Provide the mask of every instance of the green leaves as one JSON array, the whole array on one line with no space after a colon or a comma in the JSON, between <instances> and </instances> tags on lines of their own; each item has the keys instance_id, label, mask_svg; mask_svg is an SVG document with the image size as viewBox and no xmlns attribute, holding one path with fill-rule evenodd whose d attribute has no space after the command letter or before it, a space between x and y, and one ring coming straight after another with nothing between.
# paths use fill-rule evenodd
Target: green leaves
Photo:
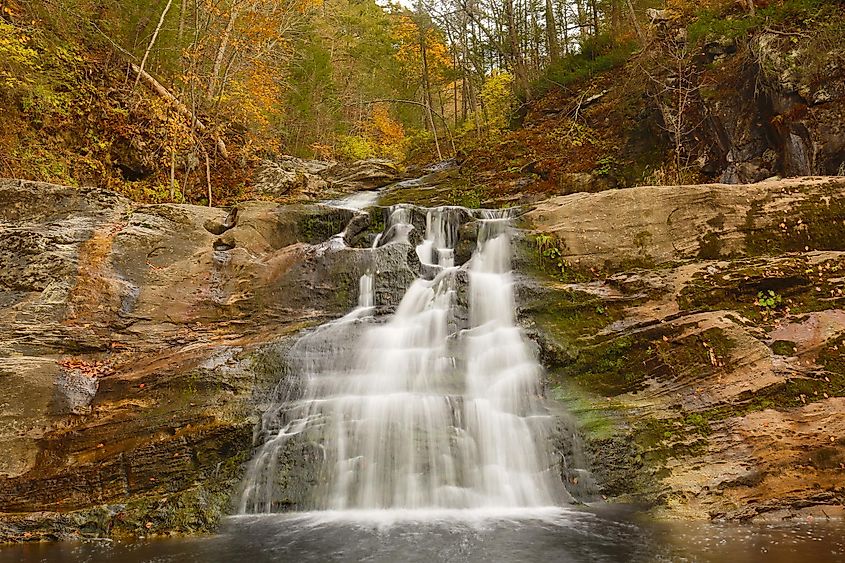
<instances>
[{"instance_id":1,"label":"green leaves","mask_svg":"<svg viewBox=\"0 0 845 563\"><path fill-rule=\"evenodd\" d=\"M773 310L779 307L782 303L782 297L772 290L758 292L757 299L755 303L762 308L768 310Z\"/></svg>"}]
</instances>

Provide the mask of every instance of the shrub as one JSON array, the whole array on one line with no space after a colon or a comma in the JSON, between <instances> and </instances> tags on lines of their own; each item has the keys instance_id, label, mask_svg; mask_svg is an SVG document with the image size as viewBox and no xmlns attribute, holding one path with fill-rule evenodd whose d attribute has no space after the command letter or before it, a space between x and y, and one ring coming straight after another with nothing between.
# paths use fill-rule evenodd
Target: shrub
<instances>
[{"instance_id":1,"label":"shrub","mask_svg":"<svg viewBox=\"0 0 845 563\"><path fill-rule=\"evenodd\" d=\"M374 143L369 139L361 135L349 135L339 137L336 149L336 154L340 159L347 160L360 160L370 158L377 156L377 149Z\"/></svg>"},{"instance_id":2,"label":"shrub","mask_svg":"<svg viewBox=\"0 0 845 563\"><path fill-rule=\"evenodd\" d=\"M620 66L625 63L636 48L636 44L632 42L614 43L609 37L601 35L596 38L591 38L583 42L579 53L565 56L559 61L549 66L537 87L541 90L547 89L549 83L566 86L583 81L593 76Z\"/></svg>"}]
</instances>

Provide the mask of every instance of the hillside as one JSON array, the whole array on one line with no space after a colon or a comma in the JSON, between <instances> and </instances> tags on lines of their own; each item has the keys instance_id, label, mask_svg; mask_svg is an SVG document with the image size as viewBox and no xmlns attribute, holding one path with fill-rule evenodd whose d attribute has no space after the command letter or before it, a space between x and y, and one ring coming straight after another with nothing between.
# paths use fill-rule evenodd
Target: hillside
<instances>
[{"instance_id":1,"label":"hillside","mask_svg":"<svg viewBox=\"0 0 845 563\"><path fill-rule=\"evenodd\" d=\"M413 20L403 12L357 11L338 0L345 21L362 38L377 24L387 29L374 60L373 83L344 88L364 88L353 96L391 98L371 111L307 101L300 96L320 90L319 80L348 83L361 70L334 62L322 72L312 67L307 91L291 82L308 52L293 52L293 62L275 87L261 90L255 81L266 80L263 59L250 59L243 76L215 102L190 101L192 77L172 68L185 62L152 48L147 76L136 73L147 40L136 36L133 50L115 41L126 35L124 16L105 9L93 16L97 3L4 2L0 6L4 60L0 69L0 169L3 176L113 189L140 202L174 201L231 203L258 195L251 188L262 159L276 160L283 154L344 160L381 156L404 162L410 168L454 155L462 167L447 180L453 200L500 205L556 194L640 185L708 182L749 183L774 176L833 175L845 173L845 133L842 129L845 94L845 6L819 0L786 0L749 10L736 4L679 5L660 10L640 8L638 29L621 24L580 40L574 50L539 67L526 83L500 69L482 77L478 95L484 113L473 109L468 78L454 80L459 67L443 58L440 98L434 131L418 128L425 108L411 104L420 88L401 93L402 74L422 72L412 58L421 55L401 45ZM325 27L333 22L324 12L306 13L297 33L317 33L323 42L336 43ZM181 55L200 57L195 66L212 65L213 50L194 40ZM289 136L325 131L305 144ZM173 41L174 30L165 26L161 41ZM211 22L207 25L208 41L215 42L216 32ZM151 34L156 22L150 17L144 24ZM345 47L353 55L363 44ZM442 44L433 35L430 49Z\"/></svg>"}]
</instances>

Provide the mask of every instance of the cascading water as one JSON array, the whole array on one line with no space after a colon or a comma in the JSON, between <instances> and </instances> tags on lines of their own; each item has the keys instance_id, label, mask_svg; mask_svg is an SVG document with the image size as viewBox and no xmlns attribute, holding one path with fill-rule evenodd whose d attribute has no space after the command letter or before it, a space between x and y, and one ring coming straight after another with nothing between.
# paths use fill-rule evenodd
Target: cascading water
<instances>
[{"instance_id":1,"label":"cascading water","mask_svg":"<svg viewBox=\"0 0 845 563\"><path fill-rule=\"evenodd\" d=\"M383 324L374 316L373 273L364 274L360 282L359 307L343 318L323 326L300 339L289 354L297 385L280 394L280 402L264 416L264 430L270 435L249 468L240 507L241 513L272 512L285 509L277 475L280 456L291 439L314 445L313 491L307 506L297 503L297 509L340 510L511 508L552 506L568 499L546 450L546 434L551 419L540 406L539 366L515 322L508 221L491 213L480 221L476 251L466 266L454 267L454 251L461 213L457 207L428 210L426 235L415 251L431 279L417 279L407 290L395 313ZM410 231L410 208L393 208L385 233ZM468 270L469 323L460 313L462 268Z\"/></svg>"}]
</instances>

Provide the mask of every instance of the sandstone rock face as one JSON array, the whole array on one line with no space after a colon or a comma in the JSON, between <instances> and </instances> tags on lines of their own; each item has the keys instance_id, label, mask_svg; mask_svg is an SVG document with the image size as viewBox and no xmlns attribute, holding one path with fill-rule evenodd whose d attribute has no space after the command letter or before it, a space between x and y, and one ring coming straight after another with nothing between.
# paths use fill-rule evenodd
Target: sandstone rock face
<instances>
[{"instance_id":1,"label":"sandstone rock face","mask_svg":"<svg viewBox=\"0 0 845 563\"><path fill-rule=\"evenodd\" d=\"M384 208L360 212L322 206L248 202L229 210L182 205L139 206L108 192L3 179L0 186L0 430L0 539L13 541L118 534L146 534L210 530L228 509L245 461L252 455L255 426L285 368L286 352L300 332L349 311L356 303L359 276L376 268L376 303L389 312L422 269L412 248L426 220L424 210L412 209L410 243L403 237L371 249L375 233L384 230ZM734 186L648 187L560 197L536 205L522 216L518 259L520 313L548 368L549 395L576 417L605 496L654 503L657 513L678 516L750 519L813 513L835 515L843 502L845 362L845 181L817 178ZM314 478L306 463L316 452L308 448L284 454L292 468L285 494L296 504L302 483ZM458 263L470 257L478 225L468 220L458 229ZM590 485L584 475L564 472L571 485ZM560 446L565 455L578 455L575 439Z\"/></svg>"},{"instance_id":2,"label":"sandstone rock face","mask_svg":"<svg viewBox=\"0 0 845 563\"><path fill-rule=\"evenodd\" d=\"M767 182L745 186L648 187L559 197L537 205L523 217L524 226L534 231L525 236L518 268L525 274L520 291L523 321L540 346L549 377L550 394L568 405L580 421L605 495L653 503L656 514L696 518L780 519L807 515L841 517L845 491L845 261L845 180L828 178Z\"/></svg>"},{"instance_id":3,"label":"sandstone rock face","mask_svg":"<svg viewBox=\"0 0 845 563\"><path fill-rule=\"evenodd\" d=\"M349 248L339 235L354 216L351 211L315 205L280 206L269 202L246 202L233 211L185 205L136 206L113 193L4 179L0 184L0 376L4 394L0 412L0 540L49 539L112 533L149 534L211 529L229 506L229 497L252 450L253 431L264 390L276 383L286 347L297 332L348 312L357 301L358 278L376 263L381 272L377 294L381 306L393 306L416 275L407 256L414 251L408 243L387 244L377 249Z\"/></svg>"},{"instance_id":4,"label":"sandstone rock face","mask_svg":"<svg viewBox=\"0 0 845 563\"><path fill-rule=\"evenodd\" d=\"M830 250L840 248L845 237L845 226L841 223L845 210L845 181L831 178L801 178L745 185L710 185L643 187L557 197L537 205L524 217L535 229L554 235L565 248L566 255L578 265L590 268L605 267L616 268L626 265L653 266L673 260L711 259L809 249Z\"/></svg>"}]
</instances>

